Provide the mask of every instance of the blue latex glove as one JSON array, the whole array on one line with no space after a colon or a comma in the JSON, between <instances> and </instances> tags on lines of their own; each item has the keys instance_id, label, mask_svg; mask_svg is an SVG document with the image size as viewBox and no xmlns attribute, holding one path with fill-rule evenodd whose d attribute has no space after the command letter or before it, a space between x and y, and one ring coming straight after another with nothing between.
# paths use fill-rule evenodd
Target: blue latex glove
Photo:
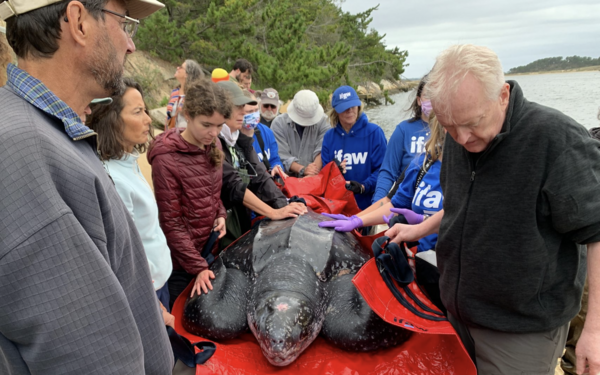
<instances>
[{"instance_id":1,"label":"blue latex glove","mask_svg":"<svg viewBox=\"0 0 600 375\"><path fill-rule=\"evenodd\" d=\"M322 215L336 220L349 220L349 217L346 216L341 214L336 214L322 213Z\"/></svg>"},{"instance_id":2,"label":"blue latex glove","mask_svg":"<svg viewBox=\"0 0 600 375\"><path fill-rule=\"evenodd\" d=\"M344 232L349 232L355 229L359 228L363 226L362 220L358 217L353 215L346 220L325 221L319 223L319 227L326 228L333 228L337 231Z\"/></svg>"},{"instance_id":3,"label":"blue latex glove","mask_svg":"<svg viewBox=\"0 0 600 375\"><path fill-rule=\"evenodd\" d=\"M423 221L424 216L413 211L409 209L401 208L392 208L391 207L390 212L404 215L404 216L408 222L408 223L412 225L422 223ZM389 224L389 219L388 222Z\"/></svg>"}]
</instances>

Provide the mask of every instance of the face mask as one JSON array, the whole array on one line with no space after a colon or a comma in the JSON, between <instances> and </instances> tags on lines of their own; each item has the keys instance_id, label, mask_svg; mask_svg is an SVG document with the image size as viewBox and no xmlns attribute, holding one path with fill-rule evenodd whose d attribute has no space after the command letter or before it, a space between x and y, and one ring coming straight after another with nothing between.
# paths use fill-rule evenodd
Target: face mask
<instances>
[{"instance_id":1,"label":"face mask","mask_svg":"<svg viewBox=\"0 0 600 375\"><path fill-rule=\"evenodd\" d=\"M247 130L251 130L255 129L260 121L260 112L257 111L246 115L244 117L243 124L243 128Z\"/></svg>"},{"instance_id":2,"label":"face mask","mask_svg":"<svg viewBox=\"0 0 600 375\"><path fill-rule=\"evenodd\" d=\"M428 118L431 113L433 108L432 107L431 101L426 99L421 99L421 109L423 114Z\"/></svg>"}]
</instances>

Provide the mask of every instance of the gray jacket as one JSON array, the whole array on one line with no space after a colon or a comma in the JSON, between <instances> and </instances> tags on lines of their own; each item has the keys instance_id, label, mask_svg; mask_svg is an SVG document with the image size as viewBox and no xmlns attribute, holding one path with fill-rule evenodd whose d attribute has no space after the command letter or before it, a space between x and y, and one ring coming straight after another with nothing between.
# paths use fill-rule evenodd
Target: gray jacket
<instances>
[{"instance_id":1,"label":"gray jacket","mask_svg":"<svg viewBox=\"0 0 600 375\"><path fill-rule=\"evenodd\" d=\"M0 374L150 374L165 375L171 373L173 364L172 352L161 316L146 257L139 235L132 220L96 154L94 136L74 142L67 134L62 122L29 104L5 86L0 89L0 367Z\"/></svg>"},{"instance_id":2,"label":"gray jacket","mask_svg":"<svg viewBox=\"0 0 600 375\"><path fill-rule=\"evenodd\" d=\"M293 122L286 112L276 117L273 121L271 127L276 139L279 149L279 156L288 172L293 162L306 166L314 161L321 152L323 138L325 134L331 127L326 116L325 116L316 124L305 128L302 139L300 137Z\"/></svg>"}]
</instances>

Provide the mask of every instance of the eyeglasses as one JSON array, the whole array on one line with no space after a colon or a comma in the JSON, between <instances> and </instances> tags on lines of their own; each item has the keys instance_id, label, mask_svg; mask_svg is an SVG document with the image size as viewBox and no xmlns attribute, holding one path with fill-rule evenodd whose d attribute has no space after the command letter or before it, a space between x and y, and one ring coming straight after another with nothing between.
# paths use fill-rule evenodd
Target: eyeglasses
<instances>
[{"instance_id":1,"label":"eyeglasses","mask_svg":"<svg viewBox=\"0 0 600 375\"><path fill-rule=\"evenodd\" d=\"M101 11L126 19L125 20L121 25L122 25L122 29L130 38L134 37L137 31L139 24L140 21L136 19L127 16L107 9L101 9Z\"/></svg>"}]
</instances>

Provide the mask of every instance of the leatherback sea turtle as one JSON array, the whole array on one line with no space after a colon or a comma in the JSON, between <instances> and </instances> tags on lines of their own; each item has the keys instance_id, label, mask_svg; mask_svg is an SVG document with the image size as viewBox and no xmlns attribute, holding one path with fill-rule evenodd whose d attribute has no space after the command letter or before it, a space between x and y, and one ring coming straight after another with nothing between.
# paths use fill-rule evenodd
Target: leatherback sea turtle
<instances>
[{"instance_id":1,"label":"leatherback sea turtle","mask_svg":"<svg viewBox=\"0 0 600 375\"><path fill-rule=\"evenodd\" d=\"M285 366L293 362L313 341L319 333L339 347L353 351L368 351L396 345L409 339L410 332L386 323L372 311L351 282L353 276L369 258L370 251L362 247L352 234L336 232L332 230L318 227L319 222L326 219L322 216L312 212L298 218L279 221L265 221L224 251L211 266L214 273L213 291L188 299L184 307L183 328L194 334L214 340L234 338L250 328L269 362L277 366Z\"/></svg>"}]
</instances>

